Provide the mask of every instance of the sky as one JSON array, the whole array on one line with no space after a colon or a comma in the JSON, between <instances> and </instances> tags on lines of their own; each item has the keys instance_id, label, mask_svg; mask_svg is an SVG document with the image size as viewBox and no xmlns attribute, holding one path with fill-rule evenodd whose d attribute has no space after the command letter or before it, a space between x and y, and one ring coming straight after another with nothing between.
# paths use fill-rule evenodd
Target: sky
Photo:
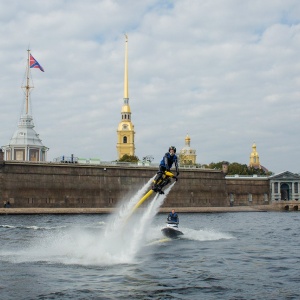
<instances>
[{"instance_id":1,"label":"sky","mask_svg":"<svg viewBox=\"0 0 300 300\"><path fill-rule=\"evenodd\" d=\"M300 1L296 0L171 0L142 0L26 0L0 0L0 116L1 120L0 146L7 145L17 128L18 121L24 109L24 93L21 87L24 83L28 49L45 70L30 69L34 87L31 93L31 110L36 130L45 146L50 148L47 155L49 161L62 155L72 155L83 158L99 158L103 161L112 161L118 159L116 147L118 125L121 120L121 110L123 103L125 39L124 34L128 35L129 102L132 114L131 120L135 127L135 155L141 159L148 155L154 156L154 162L159 162L170 145L176 146L178 153L185 145L185 137L189 133L192 148L196 150L198 164L224 161L247 164L255 141L261 164L274 173L285 171L300 173L300 137Z\"/></svg>"}]
</instances>

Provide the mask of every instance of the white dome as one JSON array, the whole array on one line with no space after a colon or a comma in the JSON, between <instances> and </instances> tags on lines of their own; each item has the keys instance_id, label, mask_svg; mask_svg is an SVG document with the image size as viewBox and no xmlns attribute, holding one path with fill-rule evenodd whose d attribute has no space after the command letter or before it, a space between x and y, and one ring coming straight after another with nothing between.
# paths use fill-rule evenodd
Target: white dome
<instances>
[{"instance_id":1,"label":"white dome","mask_svg":"<svg viewBox=\"0 0 300 300\"><path fill-rule=\"evenodd\" d=\"M29 115L22 115L20 119L18 126L18 127L10 141L9 145L19 146L24 145L40 146L44 146L39 136L34 129L34 125L32 117Z\"/></svg>"}]
</instances>

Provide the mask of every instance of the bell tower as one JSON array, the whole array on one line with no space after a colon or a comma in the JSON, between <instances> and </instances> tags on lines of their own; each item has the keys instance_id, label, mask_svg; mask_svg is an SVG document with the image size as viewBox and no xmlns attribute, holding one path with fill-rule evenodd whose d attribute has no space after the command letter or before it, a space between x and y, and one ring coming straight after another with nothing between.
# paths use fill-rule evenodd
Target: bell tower
<instances>
[{"instance_id":1,"label":"bell tower","mask_svg":"<svg viewBox=\"0 0 300 300\"><path fill-rule=\"evenodd\" d=\"M126 154L130 156L135 156L134 134L135 136L134 126L131 121L131 110L129 105L128 78L128 37L125 33L125 61L124 84L124 93L123 104L121 112L121 120L118 126L117 133L117 146L116 146L118 154L118 159L120 159Z\"/></svg>"}]
</instances>

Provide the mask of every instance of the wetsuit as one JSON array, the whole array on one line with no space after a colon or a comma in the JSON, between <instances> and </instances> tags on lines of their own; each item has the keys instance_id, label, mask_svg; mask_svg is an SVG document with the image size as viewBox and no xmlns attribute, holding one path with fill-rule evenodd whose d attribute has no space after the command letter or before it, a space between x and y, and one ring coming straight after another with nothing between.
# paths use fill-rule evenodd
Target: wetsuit
<instances>
[{"instance_id":1,"label":"wetsuit","mask_svg":"<svg viewBox=\"0 0 300 300\"><path fill-rule=\"evenodd\" d=\"M159 172L158 170L157 175L155 181L156 183L157 181L157 180L161 178L162 175L166 170L169 171L173 164L174 162L176 168L177 176L179 175L178 166L178 162L176 154L175 153L172 157L170 154L171 153L165 153L164 157L163 158L160 163L159 168Z\"/></svg>"},{"instance_id":2,"label":"wetsuit","mask_svg":"<svg viewBox=\"0 0 300 300\"><path fill-rule=\"evenodd\" d=\"M159 190L157 184L156 184L161 178L166 170L169 171L173 164L175 164L176 172L178 173L176 174L178 177L179 173L178 166L178 162L176 154L175 153L172 157L168 151L164 156L160 163L159 167L159 171L158 171L156 176L154 180L154 185L153 183L152 189L157 192ZM164 193L162 192L160 192L160 193Z\"/></svg>"}]
</instances>

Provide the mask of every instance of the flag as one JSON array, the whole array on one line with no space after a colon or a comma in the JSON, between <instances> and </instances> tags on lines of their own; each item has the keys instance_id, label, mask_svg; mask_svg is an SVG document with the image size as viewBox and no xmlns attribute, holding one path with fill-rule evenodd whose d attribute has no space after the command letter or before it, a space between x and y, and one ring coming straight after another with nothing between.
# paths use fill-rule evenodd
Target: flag
<instances>
[{"instance_id":1,"label":"flag","mask_svg":"<svg viewBox=\"0 0 300 300\"><path fill-rule=\"evenodd\" d=\"M44 69L42 67L32 55L30 53L30 68L39 68L43 73L44 71Z\"/></svg>"}]
</instances>

